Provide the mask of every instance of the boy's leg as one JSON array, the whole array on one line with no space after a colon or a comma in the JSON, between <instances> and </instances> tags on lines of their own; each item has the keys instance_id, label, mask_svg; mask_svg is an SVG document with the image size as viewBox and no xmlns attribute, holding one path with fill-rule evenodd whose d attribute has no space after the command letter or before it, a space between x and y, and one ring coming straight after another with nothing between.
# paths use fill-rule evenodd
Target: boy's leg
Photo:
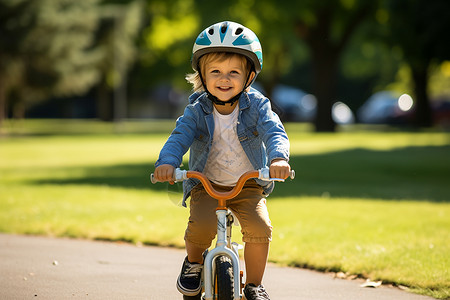
<instances>
[{"instance_id":1,"label":"boy's leg","mask_svg":"<svg viewBox=\"0 0 450 300\"><path fill-rule=\"evenodd\" d=\"M269 249L269 243L245 243L244 255L246 272L246 284L252 283L257 286L261 285L268 257Z\"/></svg>"},{"instance_id":2,"label":"boy's leg","mask_svg":"<svg viewBox=\"0 0 450 300\"><path fill-rule=\"evenodd\" d=\"M216 214L217 200L210 197L202 186L203 185L198 185L191 191L190 210L190 214L187 228L185 232L185 244L188 260L193 263L203 263L203 253L210 245L216 234L217 226L217 219Z\"/></svg>"},{"instance_id":3,"label":"boy's leg","mask_svg":"<svg viewBox=\"0 0 450 300\"><path fill-rule=\"evenodd\" d=\"M242 228L243 240L245 243L244 256L246 272L246 284L252 283L258 286L261 284L267 262L270 242L272 235L272 228L262 188L254 182L250 181L246 183L242 192L237 197L233 199L229 205L239 220Z\"/></svg>"},{"instance_id":4,"label":"boy's leg","mask_svg":"<svg viewBox=\"0 0 450 300\"><path fill-rule=\"evenodd\" d=\"M185 243L186 250L189 262L203 264L203 254L207 247L201 247L186 240Z\"/></svg>"},{"instance_id":5,"label":"boy's leg","mask_svg":"<svg viewBox=\"0 0 450 300\"><path fill-rule=\"evenodd\" d=\"M191 191L190 214L188 225L185 232L185 241L187 256L184 261L179 275L177 281L177 287L180 292L187 296L196 296L201 290L201 274L203 267L203 259L202 254L209 246L215 235L216 222L215 211L215 203L212 201L208 201L207 194L200 185Z\"/></svg>"}]
</instances>

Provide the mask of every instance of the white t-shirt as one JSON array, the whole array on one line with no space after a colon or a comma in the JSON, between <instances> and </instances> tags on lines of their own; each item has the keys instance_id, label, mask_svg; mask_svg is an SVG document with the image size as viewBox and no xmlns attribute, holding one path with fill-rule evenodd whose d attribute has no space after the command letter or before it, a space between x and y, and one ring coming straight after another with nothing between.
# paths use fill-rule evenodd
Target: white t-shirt
<instances>
[{"instance_id":1,"label":"white t-shirt","mask_svg":"<svg viewBox=\"0 0 450 300\"><path fill-rule=\"evenodd\" d=\"M237 137L237 122L239 110L239 106L237 105L233 112L227 115L223 115L218 112L215 107L213 113L215 126L213 140L212 144L205 168L203 172L211 181L217 184L227 186L234 186L239 178L242 174L253 169L253 168Z\"/></svg>"}]
</instances>

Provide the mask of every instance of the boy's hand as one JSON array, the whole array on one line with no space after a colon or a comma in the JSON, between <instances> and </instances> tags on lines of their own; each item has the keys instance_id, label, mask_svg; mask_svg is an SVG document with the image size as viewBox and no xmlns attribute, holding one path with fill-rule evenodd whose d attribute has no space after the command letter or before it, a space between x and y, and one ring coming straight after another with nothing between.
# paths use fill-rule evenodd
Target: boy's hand
<instances>
[{"instance_id":1,"label":"boy's hand","mask_svg":"<svg viewBox=\"0 0 450 300\"><path fill-rule=\"evenodd\" d=\"M163 182L167 181L171 184L174 184L173 178L174 176L174 172L175 168L171 165L167 164L162 164L155 169L154 174L154 178L158 181Z\"/></svg>"},{"instance_id":2,"label":"boy's hand","mask_svg":"<svg viewBox=\"0 0 450 300\"><path fill-rule=\"evenodd\" d=\"M291 169L289 164L286 160L282 159L274 159L271 163L269 169L271 178L277 178L286 179L288 178L290 174L289 174Z\"/></svg>"}]
</instances>

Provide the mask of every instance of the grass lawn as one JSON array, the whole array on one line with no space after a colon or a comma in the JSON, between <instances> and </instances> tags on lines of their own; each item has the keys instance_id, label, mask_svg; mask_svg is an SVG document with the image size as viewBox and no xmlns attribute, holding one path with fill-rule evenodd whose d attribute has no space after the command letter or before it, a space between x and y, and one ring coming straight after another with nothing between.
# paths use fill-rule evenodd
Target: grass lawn
<instances>
[{"instance_id":1,"label":"grass lawn","mask_svg":"<svg viewBox=\"0 0 450 300\"><path fill-rule=\"evenodd\" d=\"M363 277L409 287L412 291L443 299L450 297L450 189L448 184L450 176L450 134L438 132L384 132L365 130L344 131L334 134L318 134L310 132L306 125L286 124L291 141L291 164L297 173L296 180L277 185L276 191L267 199L274 228L274 236L269 260L283 264L358 275ZM22 123L6 123L0 138L0 232L128 241L138 243L182 247L184 230L188 211L176 205L181 196L180 187L164 184L150 185L148 178L158 154L175 121L127 122L118 126L92 121L29 120Z\"/></svg>"}]
</instances>

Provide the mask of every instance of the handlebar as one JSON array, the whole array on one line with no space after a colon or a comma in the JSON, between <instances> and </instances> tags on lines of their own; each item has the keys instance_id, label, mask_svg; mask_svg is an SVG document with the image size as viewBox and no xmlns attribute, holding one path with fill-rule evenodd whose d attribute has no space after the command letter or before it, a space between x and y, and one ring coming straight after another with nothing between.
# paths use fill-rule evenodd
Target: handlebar
<instances>
[{"instance_id":1,"label":"handlebar","mask_svg":"<svg viewBox=\"0 0 450 300\"><path fill-rule=\"evenodd\" d=\"M242 189L246 181L252 178L256 178L267 181L279 181L284 182L284 179L278 178L270 178L269 168L266 167L259 170L249 171L243 174L238 180L235 187L231 190L226 192L219 192L214 189L206 176L200 172L183 170L177 168L174 173L174 181L177 182L185 180L189 178L195 178L199 180L203 185L208 194L219 201L219 208L224 209L226 206L226 200L231 199L238 195ZM291 169L289 177L293 180L295 177L295 171ZM154 175L152 172L151 177L151 181L153 184L159 182L154 179Z\"/></svg>"}]
</instances>

